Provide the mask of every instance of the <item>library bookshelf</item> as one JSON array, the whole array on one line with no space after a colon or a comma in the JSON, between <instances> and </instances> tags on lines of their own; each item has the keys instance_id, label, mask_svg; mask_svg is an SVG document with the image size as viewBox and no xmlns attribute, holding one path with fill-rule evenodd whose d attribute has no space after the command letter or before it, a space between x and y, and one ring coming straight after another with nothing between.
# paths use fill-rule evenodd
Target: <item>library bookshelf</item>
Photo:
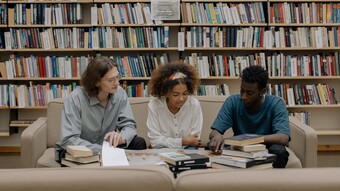
<instances>
[{"instance_id":1,"label":"library bookshelf","mask_svg":"<svg viewBox=\"0 0 340 191\"><path fill-rule=\"evenodd\" d=\"M98 55L111 56L117 61L122 78L121 84L126 90L129 96L147 96L147 84L153 69L162 63L176 61L180 59L197 67L201 80L201 85L198 91L198 95L234 94L239 92L241 70L250 64L259 64L266 68L270 75L270 85L267 92L281 97L286 100L288 111L299 115L317 131L320 150L339 150L340 120L338 116L340 105L330 101L331 96L324 102L318 101L310 95L304 103L303 91L308 96L308 90L299 87L307 85L317 88L317 84L328 85L330 96L339 95L340 85L339 53L340 15L335 14L338 10L339 0L325 2L321 0L312 1L306 0L180 0L180 20L172 20L154 21L150 20L150 0L123 0L23 1L9 1L0 1L0 28L0 68L12 67L12 74L6 71L7 75L0 78L0 84L13 102L0 105L0 146L6 151L13 146L17 148L10 151L20 151L20 134L27 125L10 123L15 120L26 119L35 119L46 114L46 105L50 99L66 96L77 86L81 74L90 59ZM288 102L287 89L294 95L293 104Z\"/></svg>"}]
</instances>

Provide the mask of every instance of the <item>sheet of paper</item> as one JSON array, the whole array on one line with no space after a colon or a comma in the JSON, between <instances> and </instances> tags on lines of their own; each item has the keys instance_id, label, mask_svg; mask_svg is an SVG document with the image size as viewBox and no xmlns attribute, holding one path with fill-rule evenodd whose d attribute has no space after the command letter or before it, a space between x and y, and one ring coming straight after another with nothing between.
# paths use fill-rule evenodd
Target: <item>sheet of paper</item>
<instances>
[{"instance_id":1,"label":"sheet of paper","mask_svg":"<svg viewBox=\"0 0 340 191\"><path fill-rule=\"evenodd\" d=\"M103 167L112 166L129 166L129 165L126 154L125 155L125 150L123 149L112 147L110 147L108 142L106 141L104 141L102 147L101 159L102 165Z\"/></svg>"}]
</instances>

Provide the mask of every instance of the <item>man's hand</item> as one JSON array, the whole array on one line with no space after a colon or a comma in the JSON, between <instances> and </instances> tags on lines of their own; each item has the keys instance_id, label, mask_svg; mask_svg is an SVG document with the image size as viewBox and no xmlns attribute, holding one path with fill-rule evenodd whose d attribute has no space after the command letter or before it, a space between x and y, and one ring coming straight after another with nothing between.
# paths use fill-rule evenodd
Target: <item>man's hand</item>
<instances>
[{"instance_id":1,"label":"man's hand","mask_svg":"<svg viewBox=\"0 0 340 191\"><path fill-rule=\"evenodd\" d=\"M214 152L216 154L222 154L222 149L221 149L224 143L224 139L222 134L221 134L217 131L216 130L212 130L212 131L209 136L210 141L209 146L210 150Z\"/></svg>"},{"instance_id":2,"label":"man's hand","mask_svg":"<svg viewBox=\"0 0 340 191\"><path fill-rule=\"evenodd\" d=\"M126 142L123 136L118 132L113 131L108 133L107 133L104 138L104 140L108 141L109 145L110 146L117 147L118 145L125 144Z\"/></svg>"}]
</instances>

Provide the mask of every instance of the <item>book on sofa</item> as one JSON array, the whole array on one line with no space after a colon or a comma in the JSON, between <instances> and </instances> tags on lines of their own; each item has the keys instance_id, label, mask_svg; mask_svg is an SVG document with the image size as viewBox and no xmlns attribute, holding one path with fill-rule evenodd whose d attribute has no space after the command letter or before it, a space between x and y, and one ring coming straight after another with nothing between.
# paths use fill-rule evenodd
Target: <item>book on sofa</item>
<instances>
[{"instance_id":1,"label":"book on sofa","mask_svg":"<svg viewBox=\"0 0 340 191\"><path fill-rule=\"evenodd\" d=\"M224 143L228 145L242 146L254 144L260 143L264 142L264 137L263 135L251 134L241 134L239 135L238 135L227 138L224 139Z\"/></svg>"}]
</instances>

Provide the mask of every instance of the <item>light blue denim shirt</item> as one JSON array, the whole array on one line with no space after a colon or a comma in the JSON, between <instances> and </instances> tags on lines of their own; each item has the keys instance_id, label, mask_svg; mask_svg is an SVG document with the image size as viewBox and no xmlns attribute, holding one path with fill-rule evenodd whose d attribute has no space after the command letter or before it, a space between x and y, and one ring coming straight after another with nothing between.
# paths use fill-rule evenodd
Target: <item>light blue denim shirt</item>
<instances>
[{"instance_id":1,"label":"light blue denim shirt","mask_svg":"<svg viewBox=\"0 0 340 191\"><path fill-rule=\"evenodd\" d=\"M120 86L115 94L111 94L106 108L101 105L96 97L90 97L83 87L77 87L66 99L62 110L61 131L61 140L60 145L65 149L67 145L84 145L91 149L95 154L99 153L106 133L119 130L126 141L125 147L127 147L137 133L136 132L136 124L126 93Z\"/></svg>"}]
</instances>

